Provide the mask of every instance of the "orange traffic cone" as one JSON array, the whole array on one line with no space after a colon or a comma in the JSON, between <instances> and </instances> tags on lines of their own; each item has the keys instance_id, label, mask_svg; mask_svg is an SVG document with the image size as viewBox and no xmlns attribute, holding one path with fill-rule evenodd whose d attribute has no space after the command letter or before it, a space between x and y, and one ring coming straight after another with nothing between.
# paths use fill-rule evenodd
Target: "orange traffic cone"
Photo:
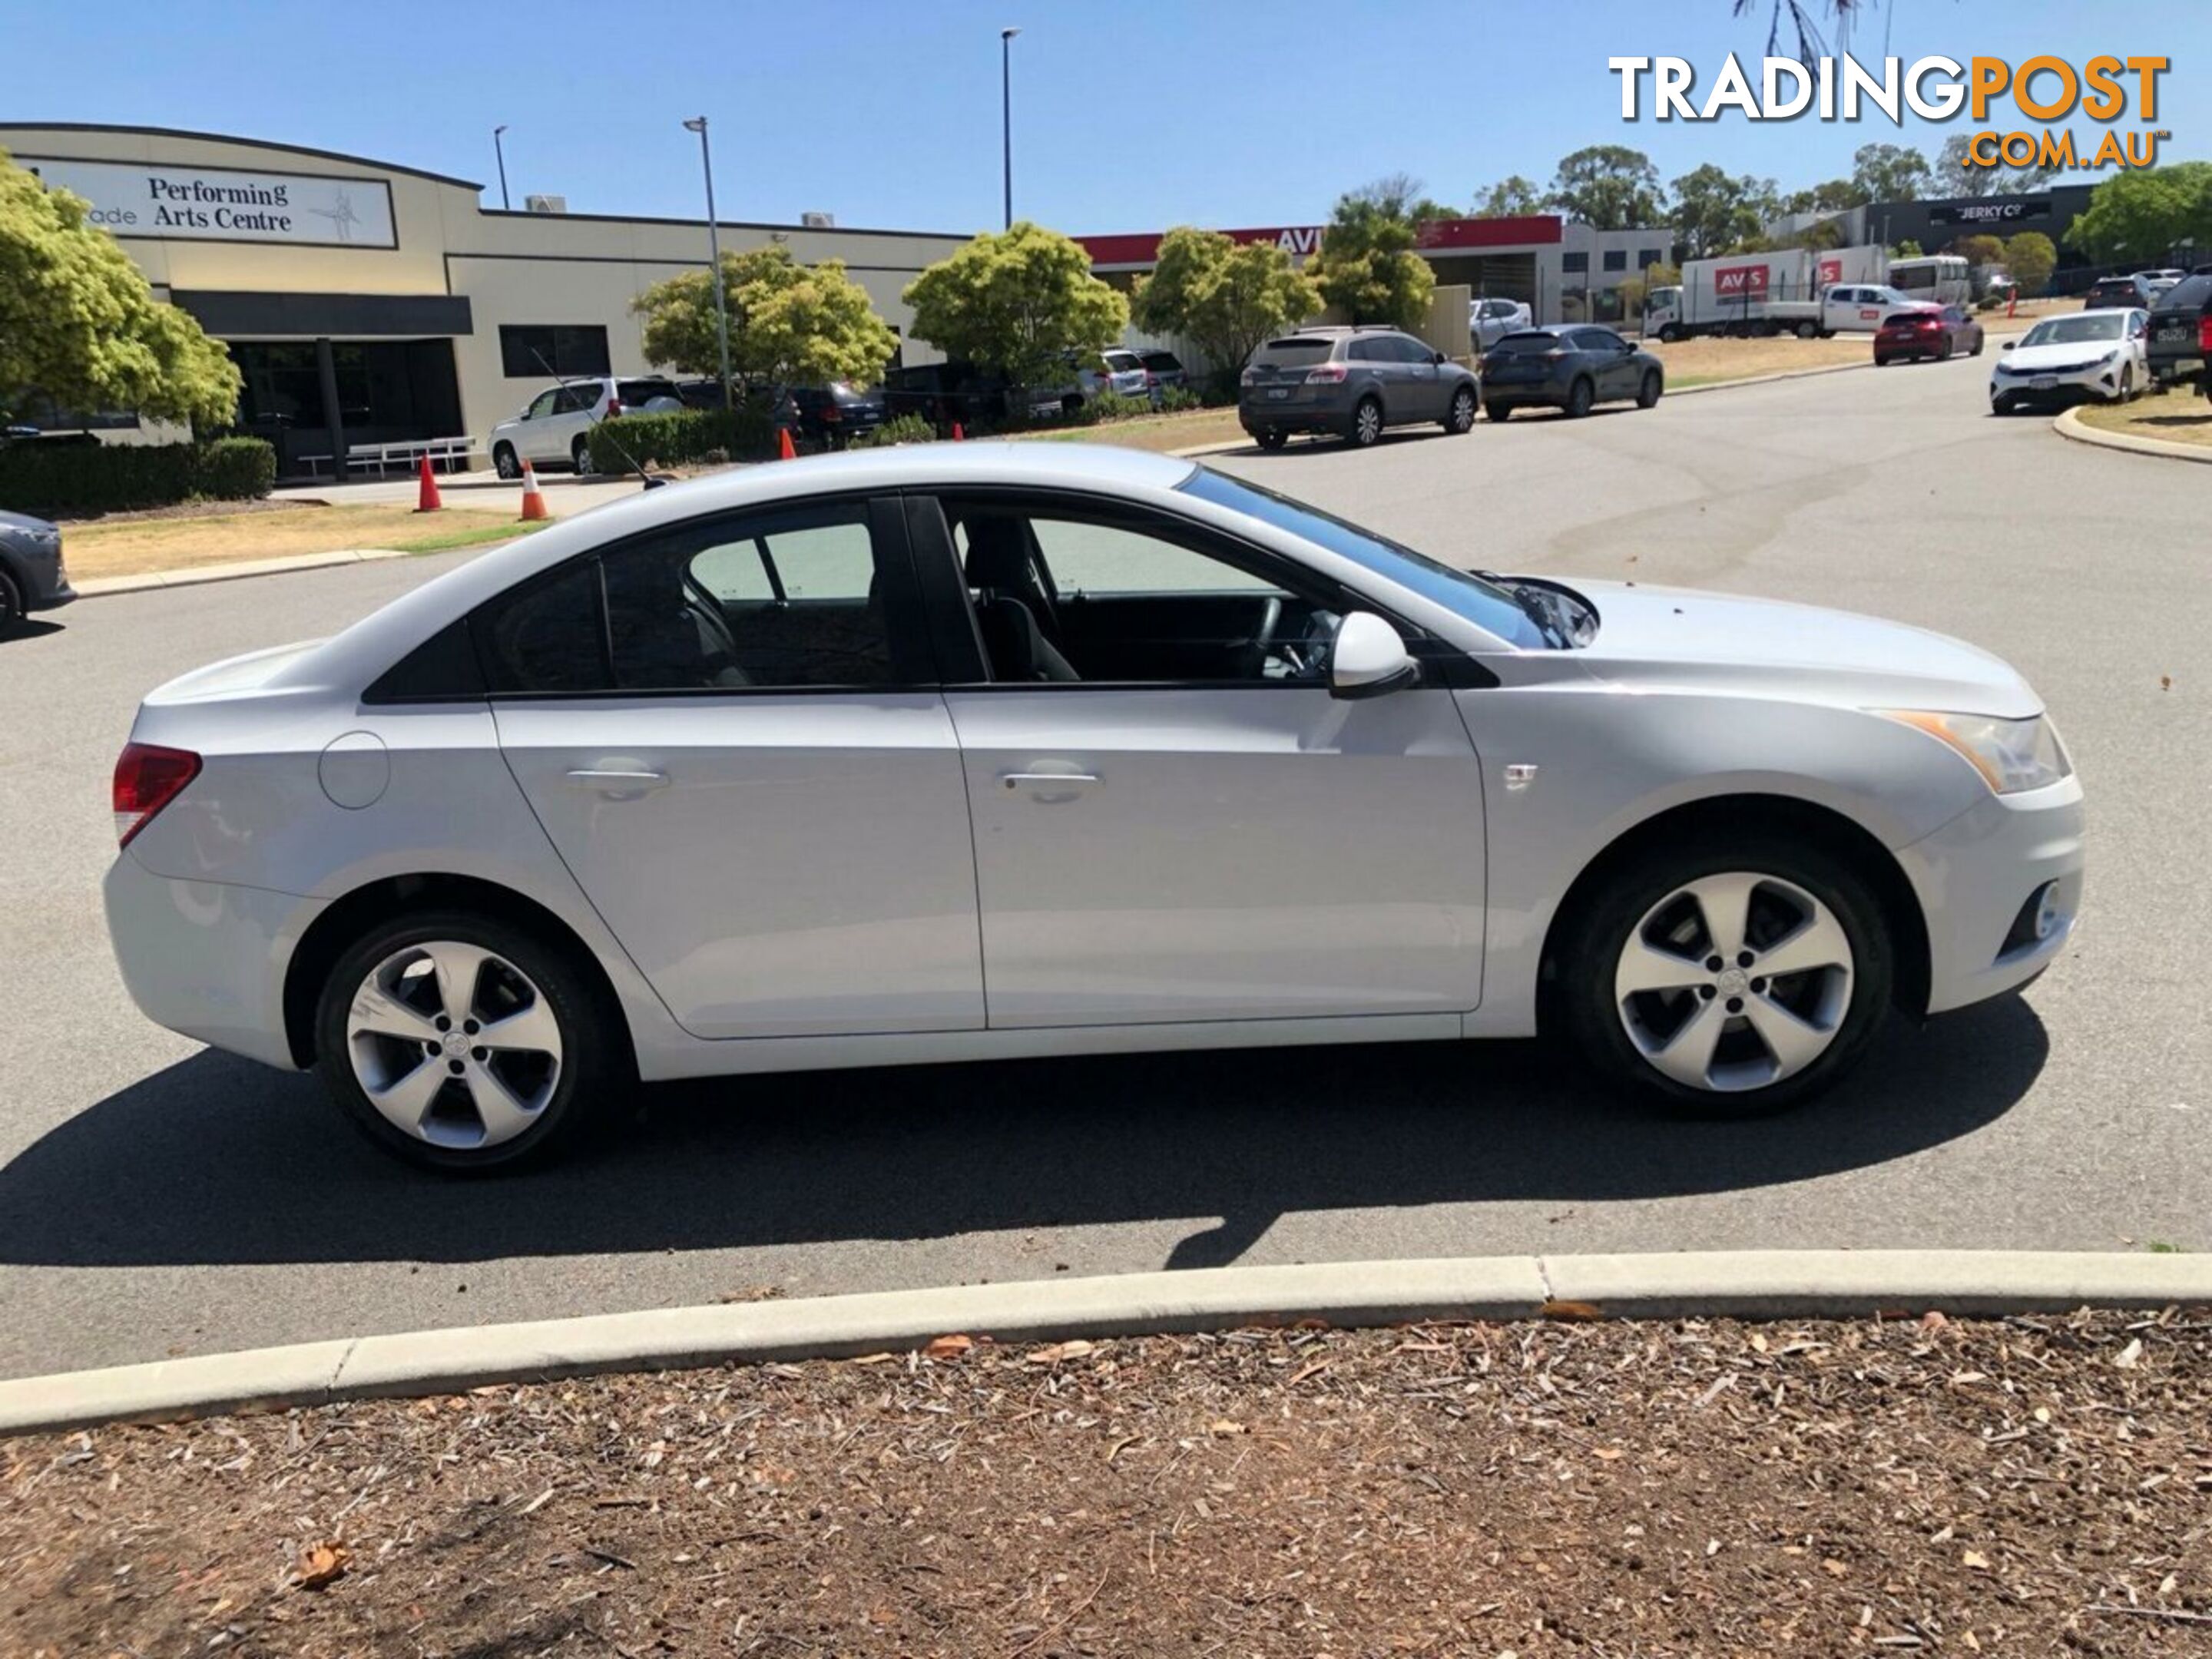
<instances>
[{"instance_id":1,"label":"orange traffic cone","mask_svg":"<svg viewBox=\"0 0 2212 1659\"><path fill-rule=\"evenodd\" d=\"M2012 289L2008 301L2007 316L2009 320L2015 316L2018 295L2016 284Z\"/></svg>"},{"instance_id":2,"label":"orange traffic cone","mask_svg":"<svg viewBox=\"0 0 2212 1659\"><path fill-rule=\"evenodd\" d=\"M547 520L550 514L531 462L526 459L523 464L523 479L524 489L520 522L528 522Z\"/></svg>"},{"instance_id":3,"label":"orange traffic cone","mask_svg":"<svg viewBox=\"0 0 2212 1659\"><path fill-rule=\"evenodd\" d=\"M429 457L426 454L421 458L417 514L442 510L442 502Z\"/></svg>"},{"instance_id":4,"label":"orange traffic cone","mask_svg":"<svg viewBox=\"0 0 2212 1659\"><path fill-rule=\"evenodd\" d=\"M787 460L796 459L796 453L790 429L787 427L779 428L779 459Z\"/></svg>"},{"instance_id":5,"label":"orange traffic cone","mask_svg":"<svg viewBox=\"0 0 2212 1659\"><path fill-rule=\"evenodd\" d=\"M951 441L964 441L964 433L961 422L956 420L951 425Z\"/></svg>"}]
</instances>

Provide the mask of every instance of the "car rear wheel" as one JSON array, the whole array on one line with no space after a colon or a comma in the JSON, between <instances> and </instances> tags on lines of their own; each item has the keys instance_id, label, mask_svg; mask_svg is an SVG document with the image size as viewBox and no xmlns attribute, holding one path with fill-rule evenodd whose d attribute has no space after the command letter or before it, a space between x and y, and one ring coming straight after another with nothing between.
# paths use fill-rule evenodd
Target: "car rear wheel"
<instances>
[{"instance_id":1,"label":"car rear wheel","mask_svg":"<svg viewBox=\"0 0 2212 1659\"><path fill-rule=\"evenodd\" d=\"M494 447L493 461L497 476L503 480L518 480L521 476L521 469L515 452L511 445L503 442Z\"/></svg>"},{"instance_id":2,"label":"car rear wheel","mask_svg":"<svg viewBox=\"0 0 2212 1659\"><path fill-rule=\"evenodd\" d=\"M317 1069L349 1122L384 1150L416 1165L453 1173L476 1173L541 1160L574 1140L591 1115L603 1107L626 1070L626 1049L604 994L568 952L497 918L471 912L445 911L398 917L374 927L339 957L322 990L316 1015Z\"/></svg>"},{"instance_id":3,"label":"car rear wheel","mask_svg":"<svg viewBox=\"0 0 2212 1659\"><path fill-rule=\"evenodd\" d=\"M572 444L572 461L574 472L580 477L588 476L594 471L589 443L585 436L578 436Z\"/></svg>"},{"instance_id":4,"label":"car rear wheel","mask_svg":"<svg viewBox=\"0 0 2212 1659\"><path fill-rule=\"evenodd\" d=\"M1470 432L1475 424L1477 410L1477 400L1472 389L1463 386L1455 392L1448 417L1443 424L1448 432L1456 434Z\"/></svg>"},{"instance_id":5,"label":"car rear wheel","mask_svg":"<svg viewBox=\"0 0 2212 1659\"><path fill-rule=\"evenodd\" d=\"M1587 378L1577 378L1571 385L1563 410L1569 418L1581 418L1587 416L1593 405L1595 394L1593 383Z\"/></svg>"},{"instance_id":6,"label":"car rear wheel","mask_svg":"<svg viewBox=\"0 0 2212 1659\"><path fill-rule=\"evenodd\" d=\"M1283 429L1277 428L1263 428L1255 434L1256 442L1265 450L1279 451L1285 447L1289 434Z\"/></svg>"},{"instance_id":7,"label":"car rear wheel","mask_svg":"<svg viewBox=\"0 0 2212 1659\"><path fill-rule=\"evenodd\" d=\"M1662 377L1656 370L1647 370L1641 381L1637 399L1638 407L1647 410L1652 408L1660 399L1662 391Z\"/></svg>"},{"instance_id":8,"label":"car rear wheel","mask_svg":"<svg viewBox=\"0 0 2212 1659\"><path fill-rule=\"evenodd\" d=\"M1617 872L1580 911L1559 961L1563 1035L1604 1077L1698 1115L1739 1115L1788 1106L1832 1085L1864 1054L1890 1000L1893 957L1880 904L1869 884L1850 866L1796 842L1758 835L1698 855L1658 848Z\"/></svg>"},{"instance_id":9,"label":"car rear wheel","mask_svg":"<svg viewBox=\"0 0 2212 1659\"><path fill-rule=\"evenodd\" d=\"M18 631L27 615L25 600L13 577L4 571L0 571L0 637L5 637Z\"/></svg>"},{"instance_id":10,"label":"car rear wheel","mask_svg":"<svg viewBox=\"0 0 2212 1659\"><path fill-rule=\"evenodd\" d=\"M1384 422L1383 409L1379 400L1371 396L1362 398L1355 407L1348 432L1349 441L1359 447L1374 447L1382 434Z\"/></svg>"}]
</instances>

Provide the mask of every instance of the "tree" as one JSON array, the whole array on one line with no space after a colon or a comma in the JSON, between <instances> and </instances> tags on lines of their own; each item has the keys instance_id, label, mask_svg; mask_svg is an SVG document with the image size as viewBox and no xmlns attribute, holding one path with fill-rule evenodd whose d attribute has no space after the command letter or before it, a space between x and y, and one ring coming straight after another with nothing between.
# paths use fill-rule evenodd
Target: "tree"
<instances>
[{"instance_id":1,"label":"tree","mask_svg":"<svg viewBox=\"0 0 2212 1659\"><path fill-rule=\"evenodd\" d=\"M1784 200L1784 210L1793 214L1811 213L1834 214L1867 204L1871 198L1853 180L1838 179L1794 192Z\"/></svg>"},{"instance_id":2,"label":"tree","mask_svg":"<svg viewBox=\"0 0 2212 1659\"><path fill-rule=\"evenodd\" d=\"M1425 318L1434 288L1434 270L1416 251L1417 227L1402 197L1371 186L1340 197L1307 271L1328 304L1344 311L1354 323L1383 323L1407 329L1417 328Z\"/></svg>"},{"instance_id":3,"label":"tree","mask_svg":"<svg viewBox=\"0 0 2212 1659\"><path fill-rule=\"evenodd\" d=\"M1171 229L1161 240L1153 271L1138 284L1130 307L1134 325L1151 333L1185 336L1208 358L1217 376L1232 384L1244 363L1270 335L1319 311L1322 301L1314 283L1293 267L1286 252L1273 242L1235 243L1227 235L1185 226Z\"/></svg>"},{"instance_id":4,"label":"tree","mask_svg":"<svg viewBox=\"0 0 2212 1659\"><path fill-rule=\"evenodd\" d=\"M1946 139L1934 166L1934 180L1938 194L1951 196L1978 196L2028 192L2046 182L2060 170L2057 167L2032 163L2022 168L1999 160L1995 165L1968 165L1970 147L1976 135L1960 133Z\"/></svg>"},{"instance_id":5,"label":"tree","mask_svg":"<svg viewBox=\"0 0 2212 1659\"><path fill-rule=\"evenodd\" d=\"M848 276L843 261L831 259L811 267L800 264L780 244L742 253L725 252L721 262L732 375L748 385L820 385L843 380L871 383L878 379L897 348L896 336L875 313L866 292ZM711 272L700 270L663 280L635 296L629 308L644 319L642 345L648 361L686 373L709 376L720 373L720 352Z\"/></svg>"},{"instance_id":6,"label":"tree","mask_svg":"<svg viewBox=\"0 0 2212 1659\"><path fill-rule=\"evenodd\" d=\"M1457 210L1426 195L1423 181L1402 172L1378 178L1350 194L1390 216L1402 219L1417 227L1424 223L1460 216Z\"/></svg>"},{"instance_id":7,"label":"tree","mask_svg":"<svg viewBox=\"0 0 2212 1659\"><path fill-rule=\"evenodd\" d=\"M1644 153L1620 144L1587 146L1561 159L1547 204L1598 229L1641 228L1664 222L1664 200L1656 168Z\"/></svg>"},{"instance_id":8,"label":"tree","mask_svg":"<svg viewBox=\"0 0 2212 1659\"><path fill-rule=\"evenodd\" d=\"M2057 264L2057 250L2048 235L2038 231L2026 231L2015 234L2004 244L2004 266L2023 295L2039 294L2047 283Z\"/></svg>"},{"instance_id":9,"label":"tree","mask_svg":"<svg viewBox=\"0 0 2212 1659\"><path fill-rule=\"evenodd\" d=\"M1916 239L1906 238L1895 244L1891 250L1892 258L1900 259L1915 259L1923 257L1924 251Z\"/></svg>"},{"instance_id":10,"label":"tree","mask_svg":"<svg viewBox=\"0 0 2212 1659\"><path fill-rule=\"evenodd\" d=\"M2212 162L2186 162L2149 169L2127 169L2094 186L2087 209L2070 225L2066 240L2096 258L2118 261L2162 259L2174 245L2186 239L2202 246L2212 243Z\"/></svg>"},{"instance_id":11,"label":"tree","mask_svg":"<svg viewBox=\"0 0 2212 1659\"><path fill-rule=\"evenodd\" d=\"M1932 183L1933 176L1925 155L1912 147L1878 143L1863 145L1855 152L1852 184L1867 202L1904 202L1921 199Z\"/></svg>"},{"instance_id":12,"label":"tree","mask_svg":"<svg viewBox=\"0 0 2212 1659\"><path fill-rule=\"evenodd\" d=\"M1516 217L1540 214L1543 210L1543 193L1533 181L1516 173L1478 193L1471 216L1478 218Z\"/></svg>"},{"instance_id":13,"label":"tree","mask_svg":"<svg viewBox=\"0 0 2212 1659\"><path fill-rule=\"evenodd\" d=\"M1954 241L1949 251L1966 259L1971 267L1994 267L2002 264L2005 256L2005 245L2000 238L1988 234L1978 234L1962 237Z\"/></svg>"},{"instance_id":14,"label":"tree","mask_svg":"<svg viewBox=\"0 0 2212 1659\"><path fill-rule=\"evenodd\" d=\"M1660 262L1644 268L1640 274L1644 283L1647 294L1652 289L1680 285L1681 276L1679 267L1670 263Z\"/></svg>"},{"instance_id":15,"label":"tree","mask_svg":"<svg viewBox=\"0 0 2212 1659\"><path fill-rule=\"evenodd\" d=\"M1790 240L1794 246L1813 252L1824 252L1843 246L1845 233L1836 219L1827 218L1815 221L1797 232Z\"/></svg>"},{"instance_id":16,"label":"tree","mask_svg":"<svg viewBox=\"0 0 2212 1659\"><path fill-rule=\"evenodd\" d=\"M1692 258L1704 258L1760 232L1765 221L1775 214L1778 205L1774 181L1746 175L1733 178L1715 164L1706 163L1673 181L1674 227Z\"/></svg>"},{"instance_id":17,"label":"tree","mask_svg":"<svg viewBox=\"0 0 2212 1659\"><path fill-rule=\"evenodd\" d=\"M1100 351L1120 337L1130 318L1127 297L1091 274L1089 257L1079 243L1028 221L1018 221L1002 234L981 233L946 258L927 268L903 292L914 313L913 331L948 354L999 373L1017 386L1054 386L1066 378L1067 356Z\"/></svg>"},{"instance_id":18,"label":"tree","mask_svg":"<svg viewBox=\"0 0 2212 1659\"><path fill-rule=\"evenodd\" d=\"M88 411L131 410L159 419L218 427L234 420L243 381L225 350L185 310L156 301L145 278L108 232L88 223L88 204L64 190L48 188L0 151L0 398L39 392L62 407Z\"/></svg>"}]
</instances>

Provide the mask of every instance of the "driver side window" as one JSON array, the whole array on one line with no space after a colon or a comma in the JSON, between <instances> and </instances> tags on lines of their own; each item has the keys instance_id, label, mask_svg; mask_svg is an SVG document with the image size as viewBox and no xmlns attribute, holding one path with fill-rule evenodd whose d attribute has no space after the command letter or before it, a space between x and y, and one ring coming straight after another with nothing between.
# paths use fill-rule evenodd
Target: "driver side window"
<instances>
[{"instance_id":1,"label":"driver side window","mask_svg":"<svg viewBox=\"0 0 2212 1659\"><path fill-rule=\"evenodd\" d=\"M549 416L553 411L556 402L561 395L561 389L556 387L542 393L532 400L526 411L525 419L538 419Z\"/></svg>"},{"instance_id":2,"label":"driver side window","mask_svg":"<svg viewBox=\"0 0 2212 1659\"><path fill-rule=\"evenodd\" d=\"M1025 510L994 501L947 501L944 504L993 682L1011 684L1266 684L1323 679L1338 618L1332 594L1296 591L1277 574L1265 556L1212 540L1196 528L1054 506Z\"/></svg>"}]
</instances>

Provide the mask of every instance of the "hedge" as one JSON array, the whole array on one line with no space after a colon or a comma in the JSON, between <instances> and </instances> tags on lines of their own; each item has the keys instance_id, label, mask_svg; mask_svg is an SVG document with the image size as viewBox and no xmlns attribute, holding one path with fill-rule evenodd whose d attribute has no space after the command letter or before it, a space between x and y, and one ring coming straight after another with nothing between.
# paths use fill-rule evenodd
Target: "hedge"
<instances>
[{"instance_id":1,"label":"hedge","mask_svg":"<svg viewBox=\"0 0 2212 1659\"><path fill-rule=\"evenodd\" d=\"M152 446L82 443L48 440L19 442L0 447L0 507L34 513L82 513L161 507L193 499L246 500L267 496L276 482L276 463L274 447L262 440L233 436L207 442Z\"/></svg>"},{"instance_id":2,"label":"hedge","mask_svg":"<svg viewBox=\"0 0 2212 1659\"><path fill-rule=\"evenodd\" d=\"M769 454L775 447L775 428L766 410L751 405L734 409L628 414L594 425L588 438L592 466L601 473L630 472L635 465L672 465L695 462L750 459Z\"/></svg>"}]
</instances>

